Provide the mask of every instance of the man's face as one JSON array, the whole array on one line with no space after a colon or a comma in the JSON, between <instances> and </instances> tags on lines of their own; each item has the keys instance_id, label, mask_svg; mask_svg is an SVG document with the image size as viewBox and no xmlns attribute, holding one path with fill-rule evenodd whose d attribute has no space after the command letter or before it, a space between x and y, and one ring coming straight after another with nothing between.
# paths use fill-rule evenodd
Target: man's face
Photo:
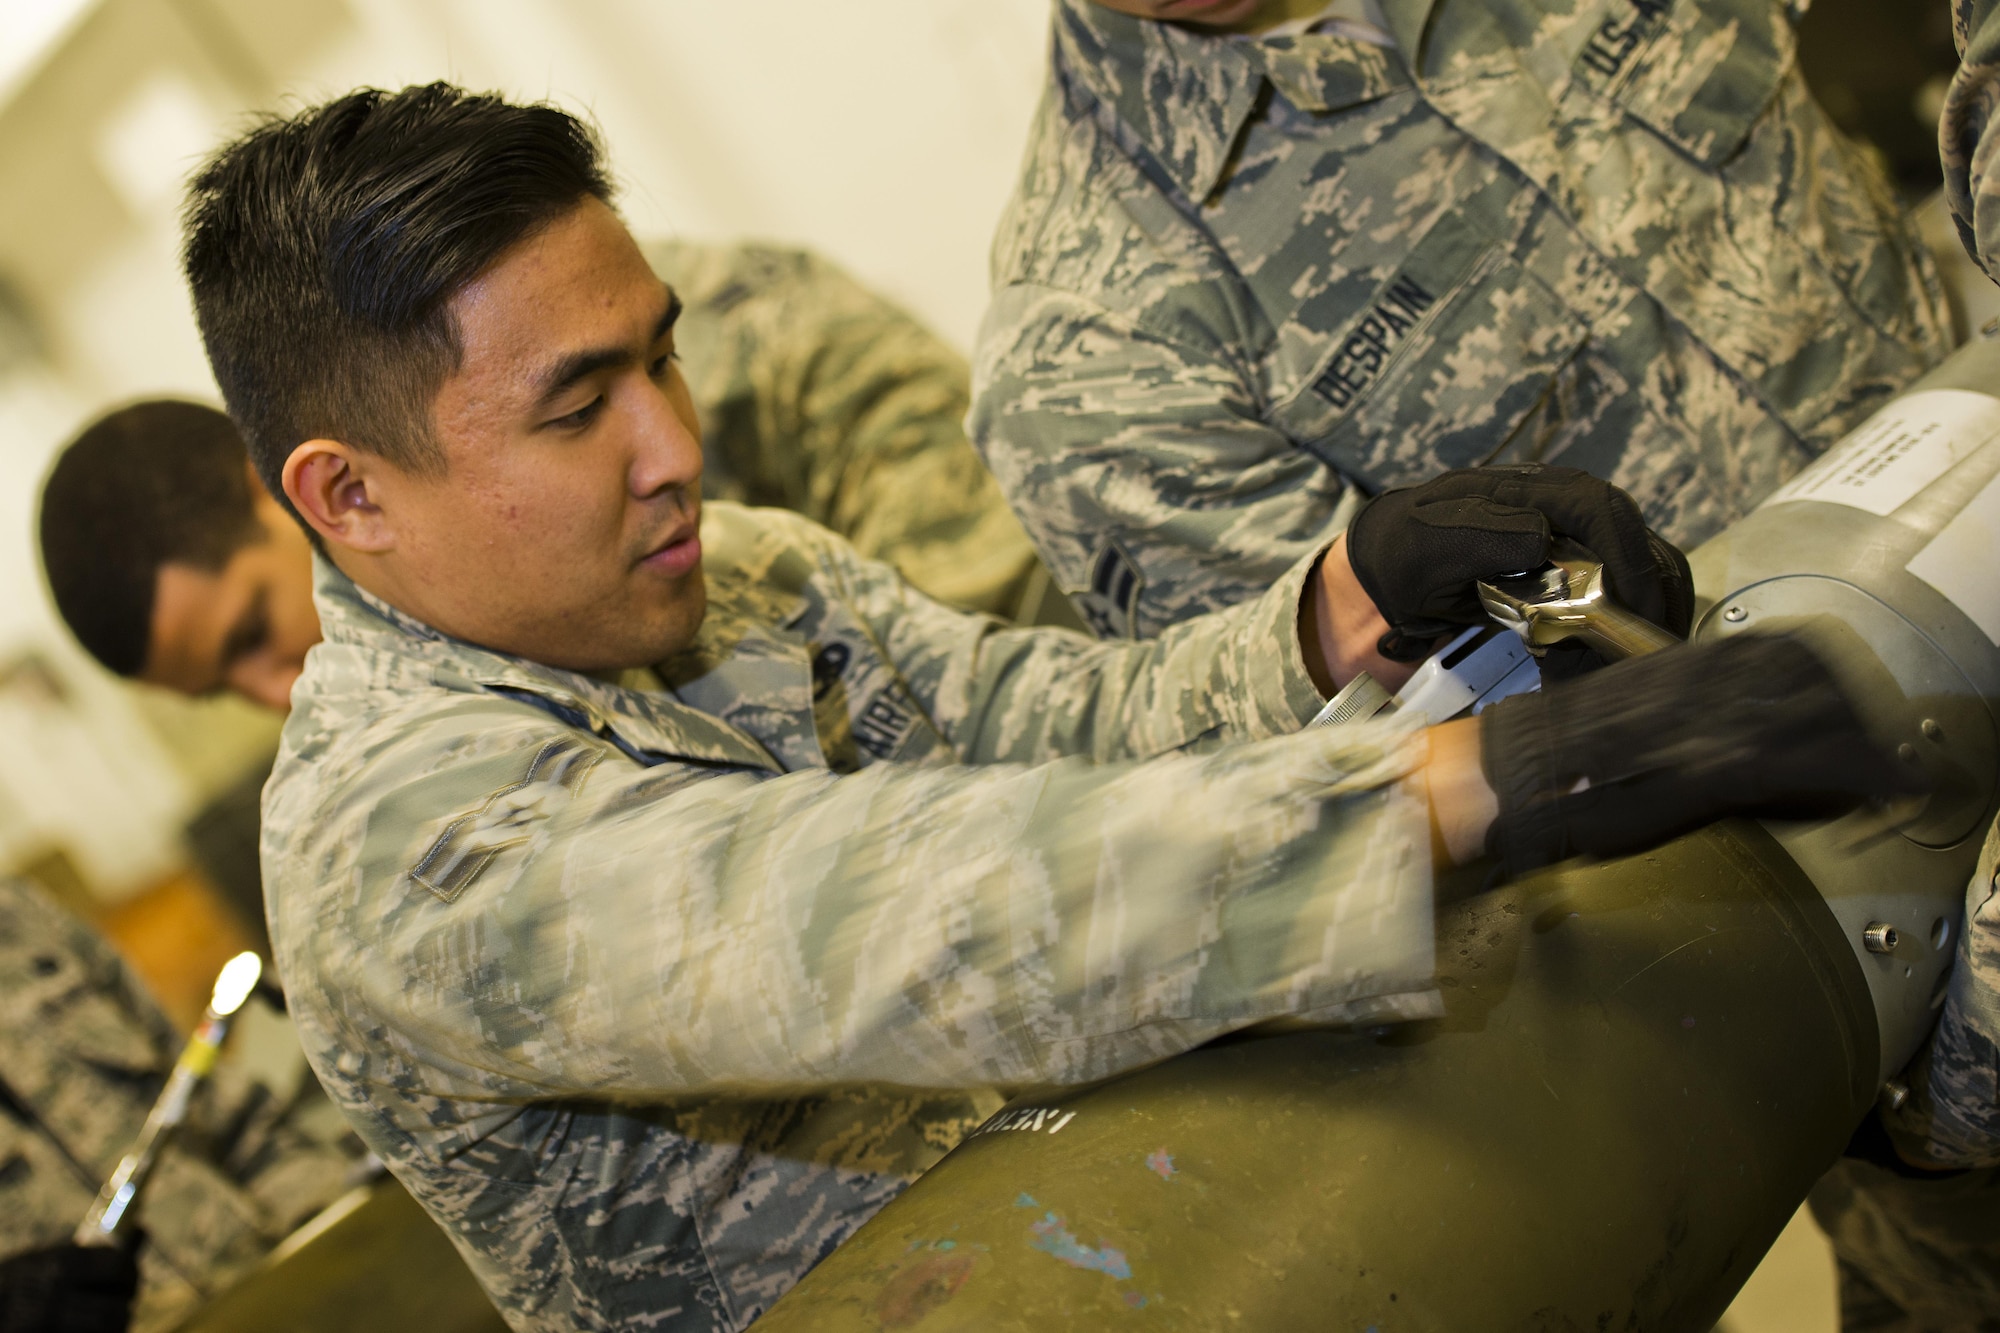
<instances>
[{"instance_id":1,"label":"man's face","mask_svg":"<svg viewBox=\"0 0 2000 1333\"><path fill-rule=\"evenodd\" d=\"M1102 7L1141 18L1205 27L1230 28L1255 22L1263 11L1277 7L1272 0L1094 0Z\"/></svg>"},{"instance_id":2,"label":"man's face","mask_svg":"<svg viewBox=\"0 0 2000 1333\"><path fill-rule=\"evenodd\" d=\"M514 655L583 672L656 663L691 641L706 609L698 528L701 443L694 409L672 352L678 301L651 271L623 224L608 207L591 199L508 252L451 301L464 356L433 402L434 429L447 466L441 475L421 476L368 460L370 495L392 535L392 547L370 557L382 576L373 586L394 604L443 632Z\"/></svg>"},{"instance_id":3,"label":"man's face","mask_svg":"<svg viewBox=\"0 0 2000 1333\"><path fill-rule=\"evenodd\" d=\"M158 570L147 657L140 679L186 694L204 695L227 689L274 709L288 710L291 687L301 671L306 653L322 636L312 597L311 551L306 536L281 507L257 489L254 513L260 535L238 549L218 572L169 562Z\"/></svg>"}]
</instances>

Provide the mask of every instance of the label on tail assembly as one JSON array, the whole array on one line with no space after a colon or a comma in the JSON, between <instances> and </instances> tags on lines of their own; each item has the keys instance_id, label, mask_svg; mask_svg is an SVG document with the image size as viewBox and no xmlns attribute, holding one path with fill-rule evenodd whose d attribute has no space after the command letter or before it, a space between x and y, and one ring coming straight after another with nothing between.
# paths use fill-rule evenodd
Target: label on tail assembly
<instances>
[{"instance_id":1,"label":"label on tail assembly","mask_svg":"<svg viewBox=\"0 0 2000 1333\"><path fill-rule=\"evenodd\" d=\"M1988 483L1906 566L1909 572L1929 584L1961 610L1994 643L2000 646L2000 477Z\"/></svg>"},{"instance_id":2,"label":"label on tail assembly","mask_svg":"<svg viewBox=\"0 0 2000 1333\"><path fill-rule=\"evenodd\" d=\"M1894 401L1763 502L1763 507L1794 501L1815 501L1845 505L1886 517L1958 463L2000 435L2000 400L1980 392L1947 389L1914 393Z\"/></svg>"}]
</instances>

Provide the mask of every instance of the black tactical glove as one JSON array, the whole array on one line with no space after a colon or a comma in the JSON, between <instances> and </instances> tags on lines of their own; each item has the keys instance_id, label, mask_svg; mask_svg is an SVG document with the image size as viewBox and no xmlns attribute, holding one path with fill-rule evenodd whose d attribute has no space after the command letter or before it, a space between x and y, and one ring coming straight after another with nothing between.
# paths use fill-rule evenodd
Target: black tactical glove
<instances>
[{"instance_id":1,"label":"black tactical glove","mask_svg":"<svg viewBox=\"0 0 2000 1333\"><path fill-rule=\"evenodd\" d=\"M1425 658L1439 637L1486 619L1474 585L1479 580L1536 568L1548 560L1553 539L1567 536L1604 565L1608 589L1625 607L1684 638L1692 621L1692 582L1685 557L1646 527L1635 502L1625 492L1580 470L1531 463L1455 470L1416 487L1384 492L1358 510L1347 532L1348 555L1359 582L1391 627L1377 645L1384 658L1407 662ZM1551 651L1550 675L1561 676L1596 658L1586 647L1561 645Z\"/></svg>"},{"instance_id":2,"label":"black tactical glove","mask_svg":"<svg viewBox=\"0 0 2000 1333\"><path fill-rule=\"evenodd\" d=\"M128 1249L115 1247L83 1247L67 1243L25 1253L0 1263L0 1328L10 1333L126 1333L139 1278L135 1257Z\"/></svg>"},{"instance_id":3,"label":"black tactical glove","mask_svg":"<svg viewBox=\"0 0 2000 1333\"><path fill-rule=\"evenodd\" d=\"M1584 854L1605 858L1631 854L1728 815L1794 819L1838 816L1866 799L1918 793L1928 788L1920 771L1895 759L1872 740L1826 665L1797 638L1745 634L1710 644L1681 646L1629 660L1544 691L1505 699L1481 713L1482 768L1500 803L1485 846L1509 874Z\"/></svg>"}]
</instances>

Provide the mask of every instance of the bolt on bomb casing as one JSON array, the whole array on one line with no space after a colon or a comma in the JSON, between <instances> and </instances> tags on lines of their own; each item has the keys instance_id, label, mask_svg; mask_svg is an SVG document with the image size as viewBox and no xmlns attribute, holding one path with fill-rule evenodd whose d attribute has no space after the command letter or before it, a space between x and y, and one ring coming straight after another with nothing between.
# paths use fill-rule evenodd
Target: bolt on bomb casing
<instances>
[{"instance_id":1,"label":"bolt on bomb casing","mask_svg":"<svg viewBox=\"0 0 2000 1333\"><path fill-rule=\"evenodd\" d=\"M1019 1098L862 1228L759 1322L760 1329L1039 1329L1137 1323L1158 1327L1708 1330L1934 1019L1981 833L1993 814L2000 652L2000 402L1977 387L2000 384L2000 342L1965 348L1740 523L1693 554L1700 637L1808 623L1875 724L1932 778L1937 791L1896 829L1868 811L1815 827L1724 823L1624 861L1559 866L1487 891L1477 865L1443 885L1437 948L1444 1019L1362 1031L1249 1031L1116 1080Z\"/></svg>"}]
</instances>

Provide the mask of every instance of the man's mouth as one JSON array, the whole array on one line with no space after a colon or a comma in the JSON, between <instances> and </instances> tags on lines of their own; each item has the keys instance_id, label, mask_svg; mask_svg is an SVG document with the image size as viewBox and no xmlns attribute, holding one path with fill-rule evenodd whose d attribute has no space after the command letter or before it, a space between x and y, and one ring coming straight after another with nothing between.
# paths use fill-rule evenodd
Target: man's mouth
<instances>
[{"instance_id":1,"label":"man's mouth","mask_svg":"<svg viewBox=\"0 0 2000 1333\"><path fill-rule=\"evenodd\" d=\"M642 557L638 563L641 568L674 577L684 575L693 570L701 561L702 549L697 525L689 524L672 532L648 554Z\"/></svg>"}]
</instances>

